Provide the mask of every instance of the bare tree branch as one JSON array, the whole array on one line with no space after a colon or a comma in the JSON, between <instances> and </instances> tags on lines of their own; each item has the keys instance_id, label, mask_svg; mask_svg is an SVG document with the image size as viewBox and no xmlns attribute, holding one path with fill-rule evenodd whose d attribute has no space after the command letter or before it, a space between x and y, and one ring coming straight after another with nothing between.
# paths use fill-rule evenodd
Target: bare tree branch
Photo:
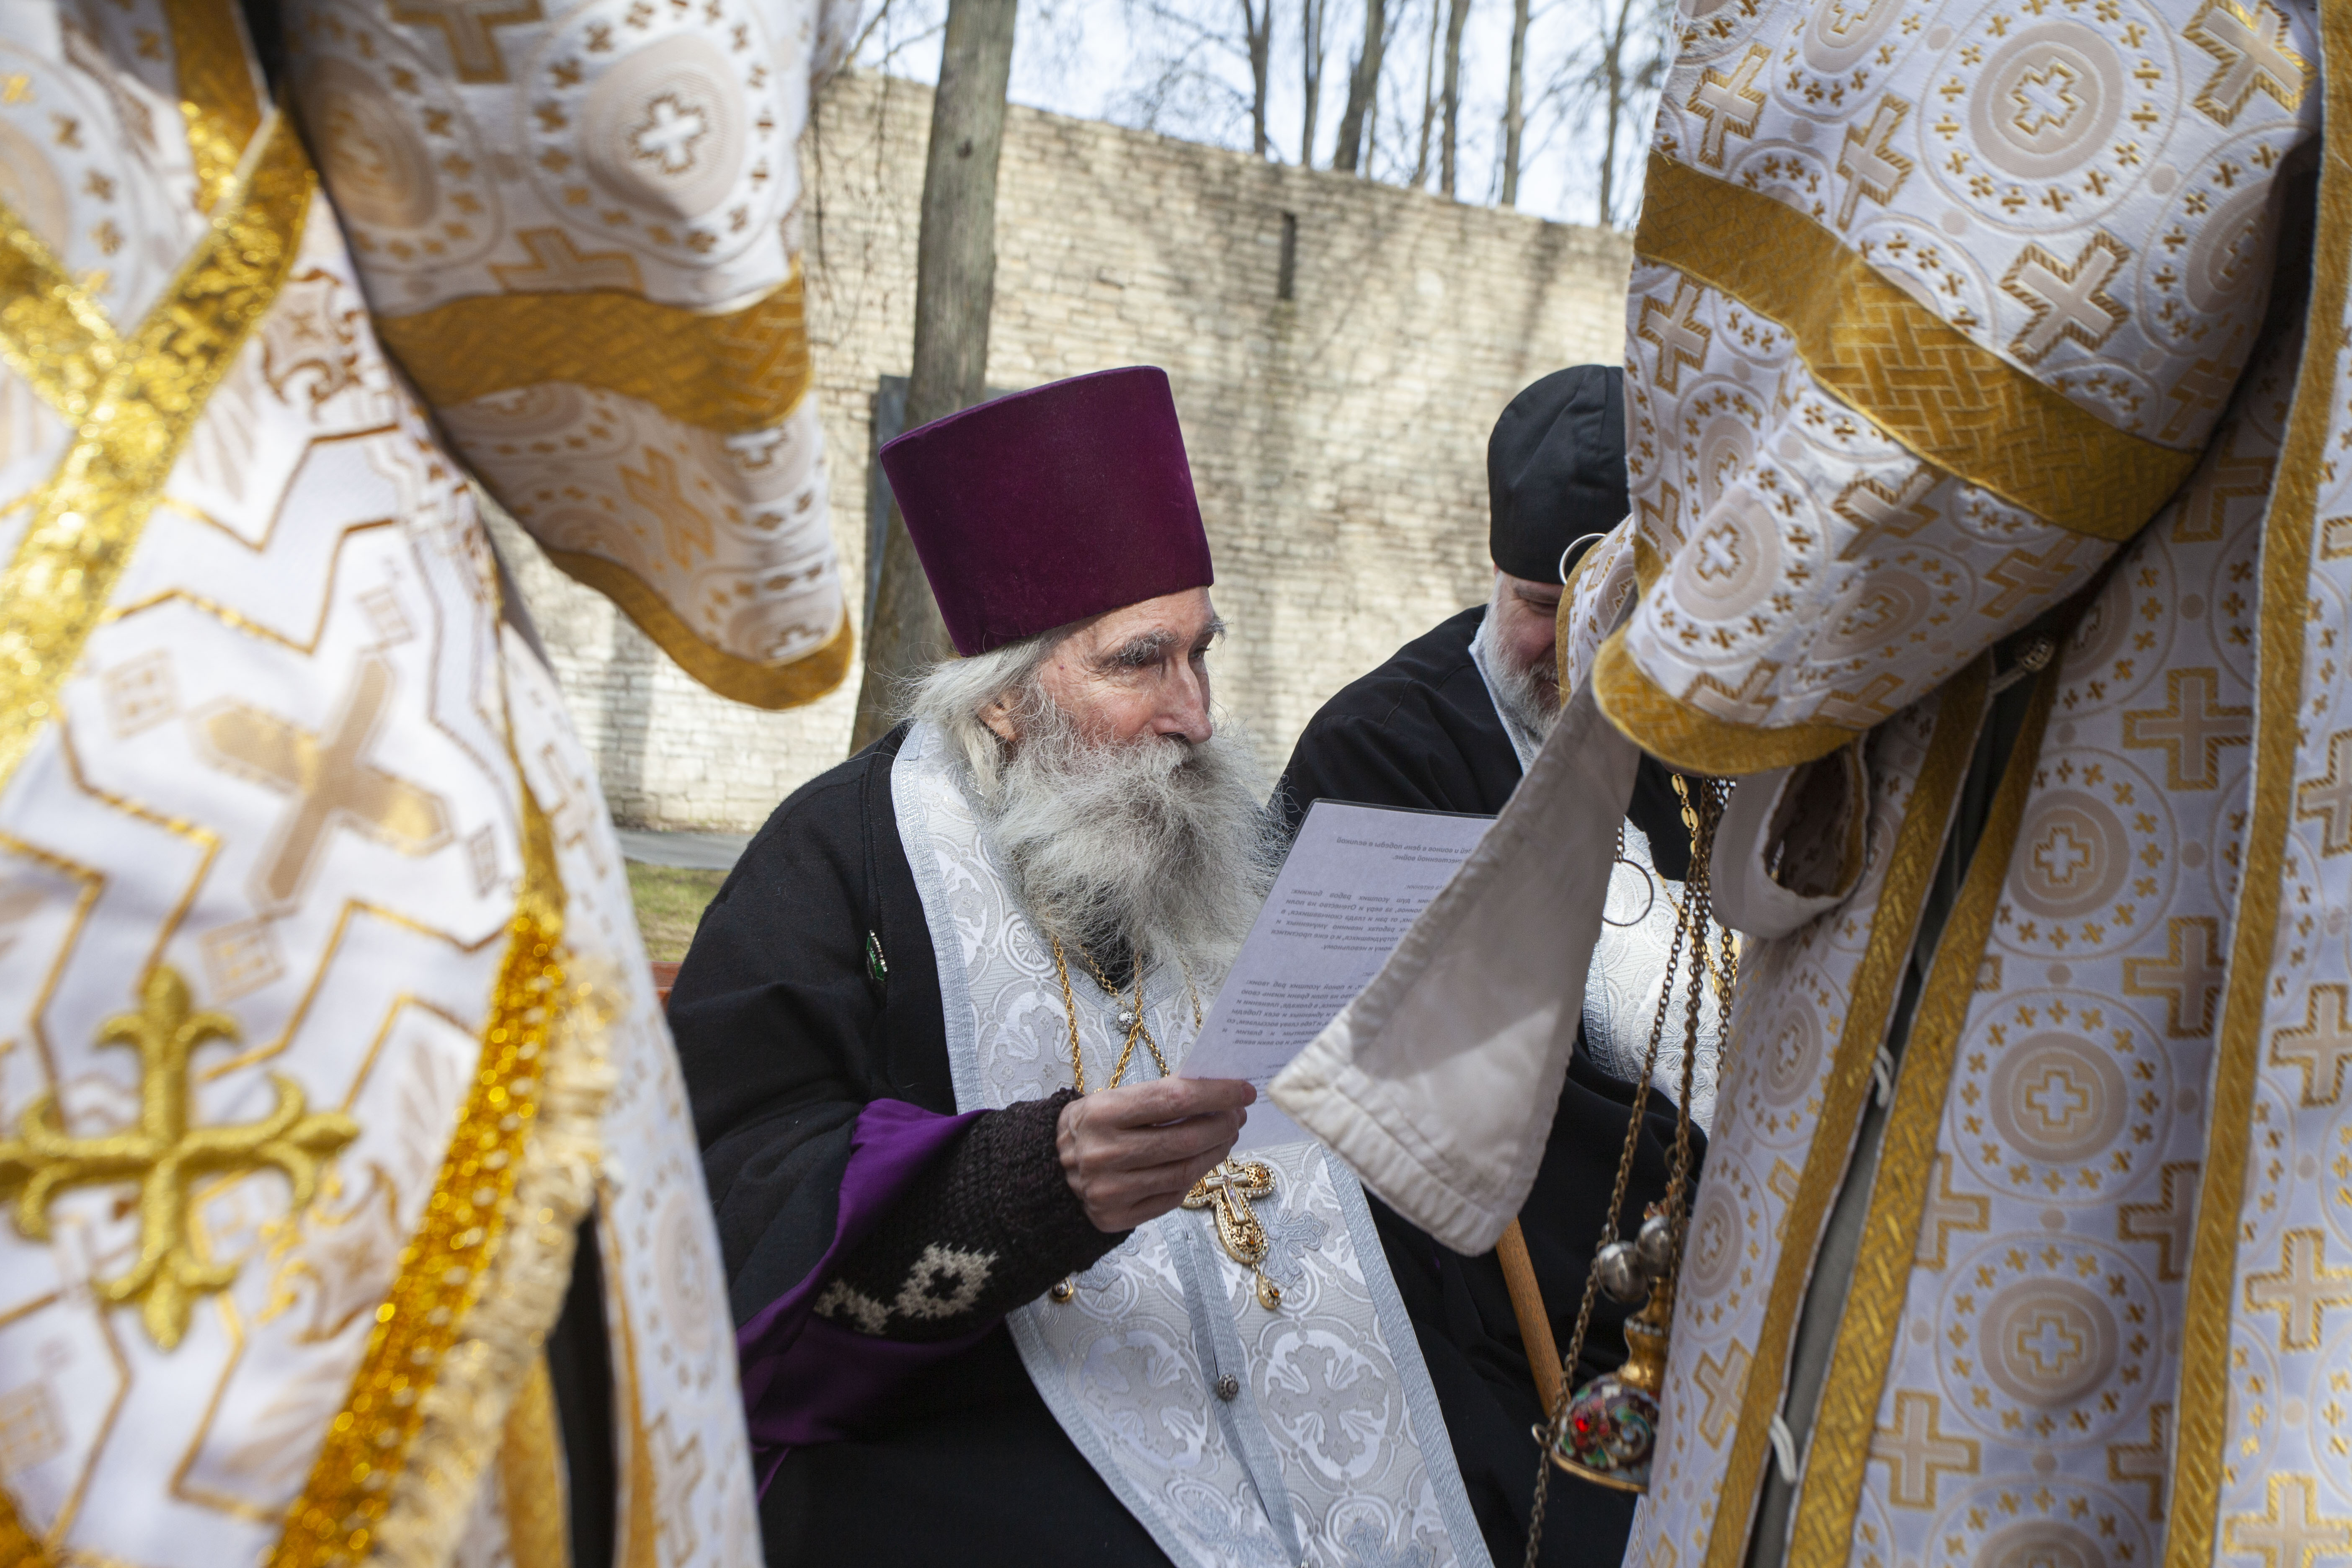
<instances>
[{"instance_id":1,"label":"bare tree branch","mask_svg":"<svg viewBox=\"0 0 2352 1568\"><path fill-rule=\"evenodd\" d=\"M1515 0L1504 121L1505 142L1501 179L1500 205L1507 207L1516 206L1521 162L1525 120L1523 110L1526 47L1529 24L1529 0Z\"/></svg>"},{"instance_id":2,"label":"bare tree branch","mask_svg":"<svg viewBox=\"0 0 2352 1568\"><path fill-rule=\"evenodd\" d=\"M1449 197L1455 196L1461 99L1462 41L1469 15L1470 0L1449 0L1445 38L1443 143L1441 164L1441 191Z\"/></svg>"},{"instance_id":3,"label":"bare tree branch","mask_svg":"<svg viewBox=\"0 0 2352 1568\"><path fill-rule=\"evenodd\" d=\"M1411 184L1416 188L1423 187L1427 179L1435 103L1433 93L1437 59L1438 26L1440 11L1437 0L1428 0L1430 14L1425 56L1418 149Z\"/></svg>"},{"instance_id":4,"label":"bare tree branch","mask_svg":"<svg viewBox=\"0 0 2352 1568\"><path fill-rule=\"evenodd\" d=\"M1328 0L1301 0L1302 87L1304 95L1299 163L1303 168L1314 167L1316 137L1323 83L1323 72L1327 56L1324 31Z\"/></svg>"},{"instance_id":5,"label":"bare tree branch","mask_svg":"<svg viewBox=\"0 0 2352 1568\"><path fill-rule=\"evenodd\" d=\"M1372 123L1389 26L1386 0L1364 0L1364 37L1351 70L1349 92L1340 124L1333 167L1345 172L1369 171L1369 159L1365 157L1365 132Z\"/></svg>"}]
</instances>

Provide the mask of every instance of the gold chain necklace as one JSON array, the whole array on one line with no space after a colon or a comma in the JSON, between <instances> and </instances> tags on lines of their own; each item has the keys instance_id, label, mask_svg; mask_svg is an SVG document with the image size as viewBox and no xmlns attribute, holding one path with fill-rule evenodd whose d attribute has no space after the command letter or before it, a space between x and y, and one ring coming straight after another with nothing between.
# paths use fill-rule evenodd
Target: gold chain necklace
<instances>
[{"instance_id":1,"label":"gold chain necklace","mask_svg":"<svg viewBox=\"0 0 2352 1568\"><path fill-rule=\"evenodd\" d=\"M1271 1310L1279 1307L1282 1292L1258 1268L1269 1249L1269 1240L1246 1199L1272 1194L1275 1179L1271 1168L1258 1163L1226 1160L1197 1183L1180 1205L1187 1209L1213 1208L1218 1237L1230 1256L1254 1271L1259 1300ZM1117 1088L1130 1062L1139 1039L1145 1045L1163 1079L1170 1075L1165 1057L1144 1022L1144 961L1137 953L1133 997L1119 1018L1129 1031L1108 1088ZM1074 994L1062 941L1057 936L1050 938L1065 1007L1075 1089L1083 1096L1087 1092ZM1120 994L1090 952L1081 945L1078 952L1101 991L1116 1001ZM1047 1292L1055 1304L1066 1304L1076 1297L1076 1277L1067 1275ZM1185 977L1195 1031L1201 1027L1203 1015L1188 969Z\"/></svg>"},{"instance_id":2,"label":"gold chain necklace","mask_svg":"<svg viewBox=\"0 0 2352 1568\"><path fill-rule=\"evenodd\" d=\"M1170 1075L1163 1055L1145 1026L1143 1010L1143 967L1139 957L1137 962L1134 998L1118 1020L1129 1026L1127 1037L1108 1087L1118 1088L1139 1037L1147 1046L1162 1079ZM1051 941L1068 1028L1068 1041L1075 1087L1080 1095L1087 1093L1074 996L1062 942L1056 935ZM1119 995L1091 954L1081 945L1080 952L1101 990L1116 1001Z\"/></svg>"}]
</instances>

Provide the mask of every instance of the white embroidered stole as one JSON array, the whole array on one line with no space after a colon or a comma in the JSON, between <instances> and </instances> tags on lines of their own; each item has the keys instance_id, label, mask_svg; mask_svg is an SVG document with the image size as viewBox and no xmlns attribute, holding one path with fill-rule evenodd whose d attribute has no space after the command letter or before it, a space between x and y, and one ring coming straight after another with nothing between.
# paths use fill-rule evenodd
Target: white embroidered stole
<instances>
[{"instance_id":1,"label":"white embroidered stole","mask_svg":"<svg viewBox=\"0 0 2352 1568\"><path fill-rule=\"evenodd\" d=\"M1178 1210L1142 1227L1081 1276L1069 1303L1040 1299L1007 1320L1029 1373L1058 1421L1114 1492L1179 1564L1485 1564L1488 1562L1418 1348L1357 1183L1316 1143L1302 1142L1248 1152L1276 1171L1276 1194L1253 1205L1272 1241L1263 1269L1284 1291L1278 1311L1258 1304L1253 1277L1217 1247L1209 1212ZM958 1108L1000 1107L1070 1086L1069 1021L1051 946L1018 906L935 729L918 723L896 760L891 783L898 824L937 954ZM1117 1016L1134 998L1108 996L1072 952L1070 987L1089 1085L1108 1085L1128 1033ZM1174 1067L1196 1034L1192 995L1183 974L1154 973L1145 981L1144 1022ZM1125 1081L1146 1081L1154 1070L1139 1046Z\"/></svg>"}]
</instances>

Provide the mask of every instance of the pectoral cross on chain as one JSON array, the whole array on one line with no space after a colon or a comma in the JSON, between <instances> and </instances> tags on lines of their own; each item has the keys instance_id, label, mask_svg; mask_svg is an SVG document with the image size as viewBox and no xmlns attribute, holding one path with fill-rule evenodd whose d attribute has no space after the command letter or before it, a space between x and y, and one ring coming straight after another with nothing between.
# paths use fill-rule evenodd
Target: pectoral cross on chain
<instances>
[{"instance_id":1,"label":"pectoral cross on chain","mask_svg":"<svg viewBox=\"0 0 2352 1568\"><path fill-rule=\"evenodd\" d=\"M1212 1209L1219 1239L1228 1256L1255 1273L1256 1299L1268 1310L1280 1309L1282 1291L1263 1271L1262 1265L1269 1251L1269 1238L1264 1226L1252 1210L1249 1199L1271 1195L1276 1184L1273 1169L1263 1163L1226 1159L1201 1178L1184 1196L1181 1206L1189 1210Z\"/></svg>"}]
</instances>

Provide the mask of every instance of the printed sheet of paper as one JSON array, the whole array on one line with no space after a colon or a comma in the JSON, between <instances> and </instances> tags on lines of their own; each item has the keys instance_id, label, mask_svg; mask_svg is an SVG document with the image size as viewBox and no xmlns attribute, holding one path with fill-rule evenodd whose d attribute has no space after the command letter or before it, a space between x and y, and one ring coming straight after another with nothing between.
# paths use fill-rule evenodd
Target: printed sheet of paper
<instances>
[{"instance_id":1,"label":"printed sheet of paper","mask_svg":"<svg viewBox=\"0 0 2352 1568\"><path fill-rule=\"evenodd\" d=\"M1181 1070L1183 1077L1246 1079L1261 1090L1238 1145L1246 1149L1306 1137L1264 1094L1266 1085L1375 975L1407 930L1483 837L1493 818L1318 801L1308 811L1270 894Z\"/></svg>"}]
</instances>

